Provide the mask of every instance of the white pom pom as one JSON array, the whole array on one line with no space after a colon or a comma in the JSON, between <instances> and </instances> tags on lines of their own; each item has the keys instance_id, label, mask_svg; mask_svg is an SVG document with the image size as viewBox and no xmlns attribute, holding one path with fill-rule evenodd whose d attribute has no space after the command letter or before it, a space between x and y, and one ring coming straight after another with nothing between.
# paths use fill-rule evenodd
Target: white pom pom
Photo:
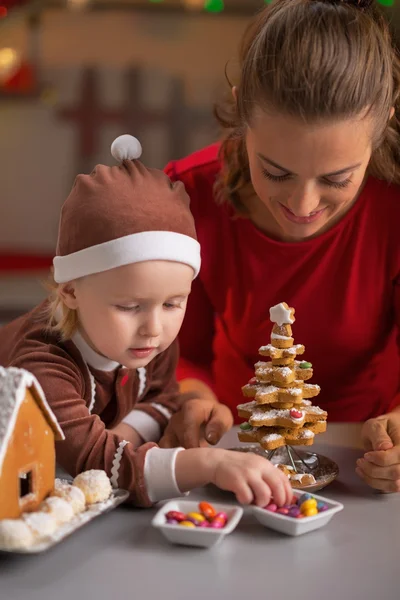
<instances>
[{"instance_id":1,"label":"white pom pom","mask_svg":"<svg viewBox=\"0 0 400 600\"><path fill-rule=\"evenodd\" d=\"M114 158L119 162L126 160L132 160L137 159L141 156L142 152L142 147L139 141L134 137L128 134L123 135L115 139L111 146L111 153Z\"/></svg>"}]
</instances>

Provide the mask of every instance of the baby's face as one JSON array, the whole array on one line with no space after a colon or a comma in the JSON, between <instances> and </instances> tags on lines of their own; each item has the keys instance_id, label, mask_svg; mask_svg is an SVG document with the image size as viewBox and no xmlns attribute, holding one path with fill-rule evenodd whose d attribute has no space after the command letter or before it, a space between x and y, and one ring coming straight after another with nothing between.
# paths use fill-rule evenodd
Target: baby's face
<instances>
[{"instance_id":1,"label":"baby's face","mask_svg":"<svg viewBox=\"0 0 400 600\"><path fill-rule=\"evenodd\" d=\"M179 332L184 316L193 277L193 268L181 263L160 260L133 264L113 269L106 272L85 277L73 283L75 301L82 333L87 341L98 353L131 369L146 366L155 356L169 347Z\"/></svg>"}]
</instances>

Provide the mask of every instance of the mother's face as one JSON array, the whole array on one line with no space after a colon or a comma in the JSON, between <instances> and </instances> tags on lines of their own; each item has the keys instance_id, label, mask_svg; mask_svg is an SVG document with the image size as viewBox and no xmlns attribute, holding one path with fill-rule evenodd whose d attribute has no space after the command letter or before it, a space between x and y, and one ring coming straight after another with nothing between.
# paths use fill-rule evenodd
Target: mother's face
<instances>
[{"instance_id":1,"label":"mother's face","mask_svg":"<svg viewBox=\"0 0 400 600\"><path fill-rule=\"evenodd\" d=\"M259 200L258 214L263 210L264 216L261 221L266 223L265 229L273 235L288 241L302 240L316 235L326 230L344 215L354 202L363 182L372 151L371 135L373 127L369 118L359 118L311 125L283 114L260 112L253 117L251 126L247 128L246 141L252 183Z\"/></svg>"}]
</instances>

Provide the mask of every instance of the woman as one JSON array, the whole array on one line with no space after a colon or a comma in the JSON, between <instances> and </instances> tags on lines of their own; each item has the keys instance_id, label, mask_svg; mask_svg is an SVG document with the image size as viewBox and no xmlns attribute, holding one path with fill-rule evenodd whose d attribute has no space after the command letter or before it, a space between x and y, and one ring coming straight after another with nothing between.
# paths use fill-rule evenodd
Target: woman
<instances>
[{"instance_id":1,"label":"woman","mask_svg":"<svg viewBox=\"0 0 400 600\"><path fill-rule=\"evenodd\" d=\"M163 443L169 446L182 441L187 445L203 443L203 434L193 430L195 426L213 443L231 423L227 407L234 411L241 398L240 388L253 376L258 347L270 341L269 307L283 301L296 308L295 341L306 345L306 356L313 364L316 381L323 388L317 404L328 411L330 421L365 421L363 436L367 453L357 466L357 473L374 488L400 492L400 363L397 337L400 318L400 156L399 115L400 65L384 18L371 0L326 1L316 0L277 0L261 12L247 31L242 45L240 78L227 110L216 110L220 122L227 131L223 141L182 160L170 163L166 170L172 180L182 180L189 194L203 255L202 272L193 289L181 337L181 388L198 392L198 398L168 428ZM182 436L182 422L192 424Z\"/></svg>"}]
</instances>

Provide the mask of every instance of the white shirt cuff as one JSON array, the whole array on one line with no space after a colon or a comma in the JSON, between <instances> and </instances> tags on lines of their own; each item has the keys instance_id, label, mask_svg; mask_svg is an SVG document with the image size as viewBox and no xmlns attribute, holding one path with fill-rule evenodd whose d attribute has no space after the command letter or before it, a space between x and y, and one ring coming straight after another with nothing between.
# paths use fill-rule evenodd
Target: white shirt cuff
<instances>
[{"instance_id":1,"label":"white shirt cuff","mask_svg":"<svg viewBox=\"0 0 400 600\"><path fill-rule=\"evenodd\" d=\"M133 410L125 416L122 422L127 424L136 430L145 442L151 442L149 441L159 442L161 435L161 428L157 421L147 413L140 410Z\"/></svg>"},{"instance_id":2,"label":"white shirt cuff","mask_svg":"<svg viewBox=\"0 0 400 600\"><path fill-rule=\"evenodd\" d=\"M179 448L165 449L154 447L149 450L146 454L144 466L144 477L149 498L153 503L179 496L184 496L188 493L182 493L177 484L175 474L175 466L177 454L185 448Z\"/></svg>"}]
</instances>

